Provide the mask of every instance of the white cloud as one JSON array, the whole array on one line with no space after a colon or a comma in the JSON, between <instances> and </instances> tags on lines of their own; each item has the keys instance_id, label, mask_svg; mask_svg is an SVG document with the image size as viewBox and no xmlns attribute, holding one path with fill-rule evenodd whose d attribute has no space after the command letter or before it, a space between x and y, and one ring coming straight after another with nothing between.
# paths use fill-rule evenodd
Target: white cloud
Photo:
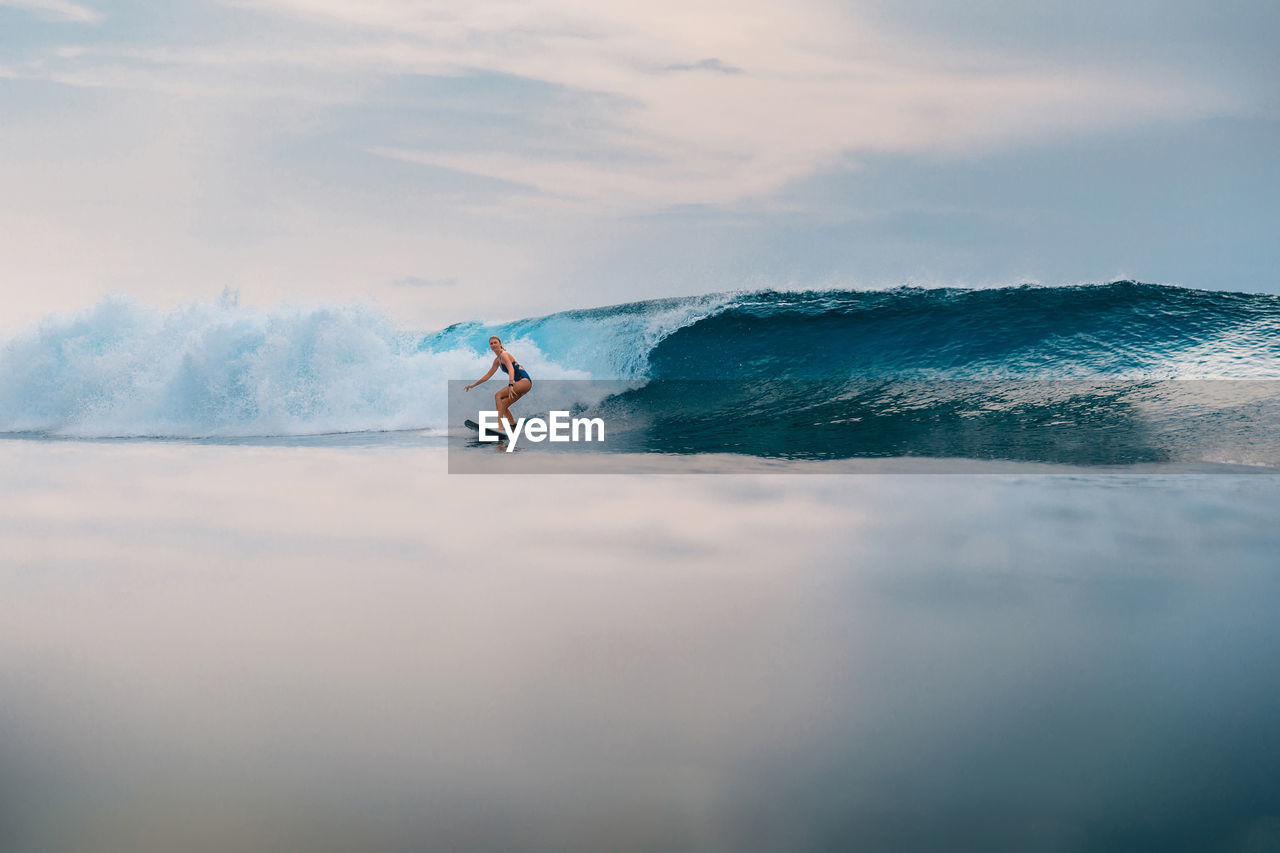
<instances>
[{"instance_id":1,"label":"white cloud","mask_svg":"<svg viewBox=\"0 0 1280 853\"><path fill-rule=\"evenodd\" d=\"M471 4L385 0L353 4L336 0L237 0L237 6L320 22L362 37L361 46L334 48L329 61L388 72L458 73L475 68L613 96L628 106L612 115L618 149L643 153L644 165L600 167L577 155L572 127L564 128L565 155L512 150L445 151L390 145L373 148L383 155L518 182L554 194L622 206L731 202L771 192L790 181L847 159L850 153L882 151L960 153L1061 133L1086 132L1149 120L1203 115L1235 107L1222 92L1156 71L1046 67L958 49L918 48L902 38L888 39L845 11L824 3L703 2L692 5L681 0L587 4L549 0ZM708 67L708 56L732 74L691 73Z\"/></svg>"},{"instance_id":2,"label":"white cloud","mask_svg":"<svg viewBox=\"0 0 1280 853\"><path fill-rule=\"evenodd\" d=\"M102 20L103 15L92 8L65 0L0 0L0 7L12 7L30 11L43 18L54 20L79 23L94 23Z\"/></svg>"},{"instance_id":3,"label":"white cloud","mask_svg":"<svg viewBox=\"0 0 1280 853\"><path fill-rule=\"evenodd\" d=\"M674 204L725 204L766 195L794 180L867 152L965 153L1057 134L1087 132L1156 119L1195 117L1238 108L1227 94L1161 69L1067 68L1040 65L883 34L846 10L821 2L798 3L659 0L587 4L557 0L498 1L462 5L431 0L230 0L229 5L281 18L271 37L182 49L142 46L66 51L26 73L74 85L148 89L178 95L259 98L270 96L322 102L358 102L377 81L404 74L459 75L480 70L608 96L613 108L594 120L608 130L587 136L571 117L539 146L511 144L501 150L479 140L461 139L449 150L390 139L365 148L380 155L497 178L608 209L642 209ZM21 0L50 7L63 0ZM585 145L601 157L583 157Z\"/></svg>"}]
</instances>

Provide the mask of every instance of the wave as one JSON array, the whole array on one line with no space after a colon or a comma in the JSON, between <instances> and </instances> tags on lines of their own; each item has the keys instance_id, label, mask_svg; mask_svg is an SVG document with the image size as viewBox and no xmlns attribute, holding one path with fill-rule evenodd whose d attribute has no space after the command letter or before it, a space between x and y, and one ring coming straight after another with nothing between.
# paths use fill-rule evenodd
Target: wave
<instances>
[{"instance_id":1,"label":"wave","mask_svg":"<svg viewBox=\"0 0 1280 853\"><path fill-rule=\"evenodd\" d=\"M810 378L814 379L899 377L968 379L1010 377L1045 379L1117 377L1136 378L1280 378L1280 298L1271 295L1213 292L1119 280L1109 284L1058 287L1022 286L984 290L903 288L881 291L752 292L632 303L605 308L565 312L504 324L461 323L424 339L424 348L460 347L493 334L535 345L561 366L601 379Z\"/></svg>"},{"instance_id":2,"label":"wave","mask_svg":"<svg viewBox=\"0 0 1280 853\"><path fill-rule=\"evenodd\" d=\"M230 303L189 305L165 314L115 297L76 315L51 319L7 344L0 355L0 431L79 436L217 437L290 435L413 428L432 425L443 399L440 386L472 358L467 354L442 353L429 357L417 350L417 337L397 333L383 316L361 307L330 307L260 312Z\"/></svg>"},{"instance_id":3,"label":"wave","mask_svg":"<svg viewBox=\"0 0 1280 853\"><path fill-rule=\"evenodd\" d=\"M51 318L0 347L0 432L66 436L245 437L417 429L445 430L446 379L473 378L488 367L487 337L497 333L537 379L566 378L624 379L643 386L649 400L668 400L664 383L726 378L758 383L800 379L813 383L923 380L1280 378L1280 298L1266 295L1212 292L1124 281L1067 287L1022 286L987 290L899 288L881 291L745 292L649 301L563 312L505 323L465 322L428 334L398 331L387 317L367 307L345 305L258 311L227 300L159 312L116 297L75 315ZM758 411L790 410L801 404L792 392L758 401Z\"/></svg>"},{"instance_id":4,"label":"wave","mask_svg":"<svg viewBox=\"0 0 1280 853\"><path fill-rule=\"evenodd\" d=\"M1280 300L1270 296L1210 292L1127 282L1099 286L1047 287L1025 286L992 290L906 288L875 292L758 293L746 295L705 320L685 327L664 339L649 356L651 375L669 378L709 378L728 373L755 378L867 379L878 378L988 379L1010 377L1044 379L1116 377L1173 378L1253 378L1280 375Z\"/></svg>"},{"instance_id":5,"label":"wave","mask_svg":"<svg viewBox=\"0 0 1280 853\"><path fill-rule=\"evenodd\" d=\"M651 353L672 334L699 324L737 304L742 297L731 294L712 294L701 296L644 301L599 308L573 310L501 324L461 323L422 338L420 346L424 351L435 352L463 350L478 346L487 352L487 339L497 334L511 350L520 350L522 363L537 364L523 354L530 346L547 356L557 369L571 372L580 378L605 379L648 379Z\"/></svg>"}]
</instances>

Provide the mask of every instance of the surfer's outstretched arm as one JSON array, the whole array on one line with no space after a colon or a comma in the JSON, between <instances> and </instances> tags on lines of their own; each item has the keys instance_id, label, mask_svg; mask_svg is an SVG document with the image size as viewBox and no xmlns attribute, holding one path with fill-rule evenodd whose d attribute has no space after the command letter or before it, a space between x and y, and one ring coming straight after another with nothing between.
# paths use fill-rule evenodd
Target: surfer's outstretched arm
<instances>
[{"instance_id":1,"label":"surfer's outstretched arm","mask_svg":"<svg viewBox=\"0 0 1280 853\"><path fill-rule=\"evenodd\" d=\"M495 358L489 370L485 375L475 382L465 387L465 390L468 391L477 386L489 380L497 370L499 365L499 359Z\"/></svg>"}]
</instances>

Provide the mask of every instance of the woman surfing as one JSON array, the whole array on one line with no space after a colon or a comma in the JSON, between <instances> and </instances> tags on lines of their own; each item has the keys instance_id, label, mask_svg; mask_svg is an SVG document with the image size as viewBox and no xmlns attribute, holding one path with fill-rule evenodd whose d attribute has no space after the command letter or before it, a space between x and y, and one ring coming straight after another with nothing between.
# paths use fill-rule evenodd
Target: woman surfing
<instances>
[{"instance_id":1,"label":"woman surfing","mask_svg":"<svg viewBox=\"0 0 1280 853\"><path fill-rule=\"evenodd\" d=\"M532 389L532 380L527 372L502 345L500 338L496 335L489 338L490 349L495 353L495 358L488 372L476 382L466 386L465 390L469 391L490 379L499 368L508 375L509 381L507 386L495 393L494 398L500 420L509 423L514 428L516 419L510 414L509 406Z\"/></svg>"}]
</instances>

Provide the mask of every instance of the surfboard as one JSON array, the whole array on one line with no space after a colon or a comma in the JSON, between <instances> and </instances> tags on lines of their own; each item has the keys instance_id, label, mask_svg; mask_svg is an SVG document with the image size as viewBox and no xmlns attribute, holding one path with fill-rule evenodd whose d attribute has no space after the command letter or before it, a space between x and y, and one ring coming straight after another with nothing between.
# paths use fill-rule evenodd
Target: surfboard
<instances>
[{"instance_id":1,"label":"surfboard","mask_svg":"<svg viewBox=\"0 0 1280 853\"><path fill-rule=\"evenodd\" d=\"M464 425L470 429L478 433L480 428L478 423L469 419L464 420ZM490 433L498 436L499 440L507 440L508 437L504 431L500 428L495 431L491 430Z\"/></svg>"}]
</instances>

